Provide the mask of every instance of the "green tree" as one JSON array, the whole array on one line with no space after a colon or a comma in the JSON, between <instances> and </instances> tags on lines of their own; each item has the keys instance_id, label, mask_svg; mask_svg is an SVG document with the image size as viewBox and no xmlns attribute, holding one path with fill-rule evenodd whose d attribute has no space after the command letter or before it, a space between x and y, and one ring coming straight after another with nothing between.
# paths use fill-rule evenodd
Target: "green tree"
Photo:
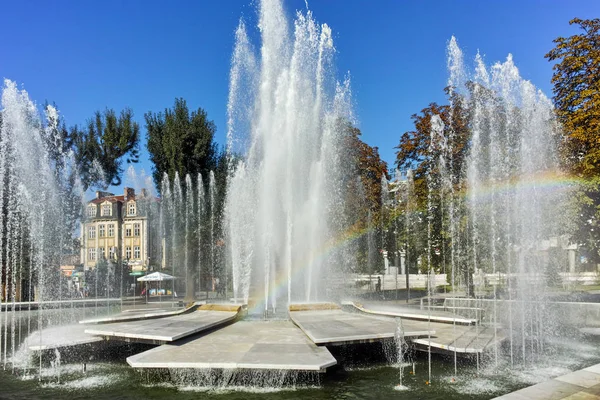
<instances>
[{"instance_id":1,"label":"green tree","mask_svg":"<svg viewBox=\"0 0 600 400\"><path fill-rule=\"evenodd\" d=\"M105 186L117 186L121 184L122 167L123 159L128 163L137 163L139 159L139 124L133 120L133 112L129 109L122 110L118 117L114 109L107 109L103 112L97 111L84 129L74 125L65 137L72 142L76 164L79 170L85 188L96 185ZM101 171L97 168L101 166Z\"/></svg>"},{"instance_id":2,"label":"green tree","mask_svg":"<svg viewBox=\"0 0 600 400\"><path fill-rule=\"evenodd\" d=\"M147 146L153 166L153 177L156 185L160 190L160 183L165 172L172 182L176 172L183 178L187 173L195 177L199 172L206 178L210 170L214 170L217 165L218 147L214 141L216 127L213 121L209 120L206 111L200 108L190 113L186 101L179 97L174 103L173 108L166 108L164 112L155 113L149 112L145 114L145 118L147 133Z\"/></svg>"},{"instance_id":3,"label":"green tree","mask_svg":"<svg viewBox=\"0 0 600 400\"><path fill-rule=\"evenodd\" d=\"M600 262L600 19L583 20L576 18L568 22L572 25L577 25L582 31L567 38L559 37L554 40L555 47L544 56L551 62L556 62L553 66L554 73L552 78L555 110L564 131L560 148L565 169L582 181L573 197L573 204L569 207L572 211L574 233L572 240L587 247L593 264Z\"/></svg>"},{"instance_id":4,"label":"green tree","mask_svg":"<svg viewBox=\"0 0 600 400\"><path fill-rule=\"evenodd\" d=\"M400 170L412 169L414 178L414 198L410 199L412 206L407 219L406 215L408 204L406 200L400 205L404 210L395 210L395 218L402 216L402 222L410 221L410 237L401 239L409 242L411 264L415 263L420 256L423 262L427 248L428 214L428 189L427 174L431 171L433 192L431 197L432 203L432 267L440 272L443 272L444 254L450 253L449 220L442 199L447 202L451 194L440 178L439 157L442 153L446 160L446 167L450 176L450 183L454 189L455 211L456 215L460 214L461 200L461 188L464 178L464 166L470 137L468 108L464 103L464 98L455 93L450 106L432 103L418 114L411 115L415 128L402 134L397 150L396 167ZM443 138L450 145L446 147L436 145L432 147L434 153L430 153L432 122L432 116L439 116L444 124ZM421 269L426 270L430 267L422 262ZM407 235L405 225L401 231L403 235Z\"/></svg>"}]
</instances>

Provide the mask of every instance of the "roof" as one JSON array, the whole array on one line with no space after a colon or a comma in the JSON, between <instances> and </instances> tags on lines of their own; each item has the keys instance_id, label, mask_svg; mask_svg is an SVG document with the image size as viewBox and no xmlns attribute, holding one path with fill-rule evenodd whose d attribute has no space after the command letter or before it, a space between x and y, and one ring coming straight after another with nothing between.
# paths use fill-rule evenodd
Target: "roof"
<instances>
[{"instance_id":1,"label":"roof","mask_svg":"<svg viewBox=\"0 0 600 400\"><path fill-rule=\"evenodd\" d=\"M89 204L100 204L105 202L108 201L112 203L117 202L124 202L124 195L120 195L116 196L110 196L99 198L92 199L92 200L87 203Z\"/></svg>"}]
</instances>

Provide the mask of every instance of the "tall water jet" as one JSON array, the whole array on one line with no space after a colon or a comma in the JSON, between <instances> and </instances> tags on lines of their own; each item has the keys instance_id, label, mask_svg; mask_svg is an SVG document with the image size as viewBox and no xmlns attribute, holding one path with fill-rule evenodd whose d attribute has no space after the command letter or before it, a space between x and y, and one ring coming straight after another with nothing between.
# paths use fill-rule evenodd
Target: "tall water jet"
<instances>
[{"instance_id":1,"label":"tall water jet","mask_svg":"<svg viewBox=\"0 0 600 400\"><path fill-rule=\"evenodd\" d=\"M185 228L184 263L185 267L186 299L191 300L195 298L194 293L195 287L193 279L193 272L191 267L192 261L192 244L191 242L193 234L193 230L195 230L195 216L194 209L195 211L194 198L194 189L191 176L187 173L185 180Z\"/></svg>"},{"instance_id":2,"label":"tall water jet","mask_svg":"<svg viewBox=\"0 0 600 400\"><path fill-rule=\"evenodd\" d=\"M247 301L250 296L256 299L256 308L269 313L281 308L276 304L294 301L312 301L323 298L325 289L321 282L328 275L333 256L322 251L334 238L339 228L332 220L338 216L343 203L342 182L344 175L339 166L342 127L346 121L352 122L349 82L336 83L332 69L333 43L330 27L315 22L310 11L305 14L298 12L291 30L280 0L263 0L259 4L260 55L255 55L242 22L236 33L236 43L232 63L228 112L228 150L243 154L244 158L231 172L228 183L225 211L229 257L232 263L235 296ZM241 99L242 87L249 88L246 99ZM240 126L249 127L246 133L239 130Z\"/></svg>"},{"instance_id":3,"label":"tall water jet","mask_svg":"<svg viewBox=\"0 0 600 400\"><path fill-rule=\"evenodd\" d=\"M171 202L171 218L172 228L171 232L172 240L172 256L171 263L173 276L177 277L178 269L175 267L182 266L182 239L185 235L185 227L183 221L184 208L183 205L183 192L180 178L178 172L175 172ZM172 279L172 292L173 296L176 296L176 279Z\"/></svg>"},{"instance_id":4,"label":"tall water jet","mask_svg":"<svg viewBox=\"0 0 600 400\"><path fill-rule=\"evenodd\" d=\"M406 176L405 207L405 267L406 287L407 295L406 302L410 302L410 262L412 261L410 256L412 251L410 241L411 243L412 227L412 214L414 207L414 174L412 170L408 168Z\"/></svg>"},{"instance_id":5,"label":"tall water jet","mask_svg":"<svg viewBox=\"0 0 600 400\"><path fill-rule=\"evenodd\" d=\"M217 290L215 280L217 275L215 274L216 260L216 221L217 216L216 213L216 185L214 172L210 170L209 177L209 208L210 212L209 223L209 236L210 272L212 290Z\"/></svg>"},{"instance_id":6,"label":"tall water jet","mask_svg":"<svg viewBox=\"0 0 600 400\"><path fill-rule=\"evenodd\" d=\"M474 75L468 76L462 63L462 54L453 37L448 47L450 76L451 100L467 108L470 116L470 149L466 159L467 207L471 248L467 278L467 294L475 296L472 275L476 273L478 286L485 287L487 277L493 276L493 288L490 313L494 336L498 338L498 325L503 322L509 329L511 365L514 357L513 345L518 339L520 358L533 361L543 350L545 337L557 319L545 305L547 286L544 277L548 267L544 244L562 234L557 222L564 192L546 189L545 181L562 175L558 169L555 147L558 131L551 102L529 82L520 77L510 54L505 61L488 68L479 54L475 57ZM501 322L498 306L501 300L496 288L502 275L506 276L508 302L506 314ZM495 365L498 365L499 351L496 346L493 356ZM456 259L459 251L454 243L451 256ZM455 230L459 224L455 220L450 226ZM476 304L480 308L484 303L480 298ZM453 242L459 238L452 234Z\"/></svg>"},{"instance_id":7,"label":"tall water jet","mask_svg":"<svg viewBox=\"0 0 600 400\"><path fill-rule=\"evenodd\" d=\"M72 179L72 156L57 144L55 135L59 113L51 106L46 109L46 125L42 122L35 106L24 90L19 90L14 82L6 80L2 91L0 129L0 196L4 212L0 213L0 241L4 243L2 257L4 261L1 278L5 301L12 302L10 324L7 311L0 327L0 355L5 369L9 354L13 355L17 338L15 308L16 301L23 301L23 254L28 253L29 282L36 282L35 290L29 285L29 301L35 300L39 302L37 321L40 337L45 324L43 300L62 298L57 291L61 285L58 273L62 252L66 250L56 243L64 244L72 234L70 225L65 223L65 218L72 213L65 208L64 196L82 196L75 192L79 188ZM28 329L31 330L31 319L28 318ZM40 354L40 369L42 363Z\"/></svg>"},{"instance_id":8,"label":"tall water jet","mask_svg":"<svg viewBox=\"0 0 600 400\"><path fill-rule=\"evenodd\" d=\"M196 228L197 232L197 271L198 289L198 293L202 293L202 280L204 253L203 249L204 245L205 232L204 225L206 204L204 184L202 176L199 172L197 179L197 206L196 210L197 214L197 224Z\"/></svg>"},{"instance_id":9,"label":"tall water jet","mask_svg":"<svg viewBox=\"0 0 600 400\"><path fill-rule=\"evenodd\" d=\"M447 67L449 72L448 85L447 83L450 106L448 145L448 168L449 172L448 176L449 180L447 183L449 191L448 211L450 239L450 251L451 287L454 295L457 289L456 274L459 246L459 231L458 227L459 223L455 193L455 188L460 182L460 175L455 173L454 154L456 136L454 120L456 106L461 106L461 98L455 95L455 91L457 87L462 87L464 78L463 75L464 68L463 63L463 55L454 36L450 40L447 48L448 58ZM454 374L456 379L457 371L457 353L455 347L454 352ZM453 333L456 334L456 318L453 321Z\"/></svg>"}]
</instances>

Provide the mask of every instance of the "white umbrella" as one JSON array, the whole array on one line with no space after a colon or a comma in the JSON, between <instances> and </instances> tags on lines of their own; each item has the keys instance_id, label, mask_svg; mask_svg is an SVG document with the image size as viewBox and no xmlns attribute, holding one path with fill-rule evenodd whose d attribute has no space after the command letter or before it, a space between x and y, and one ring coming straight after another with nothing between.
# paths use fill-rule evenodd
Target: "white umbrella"
<instances>
[{"instance_id":1,"label":"white umbrella","mask_svg":"<svg viewBox=\"0 0 600 400\"><path fill-rule=\"evenodd\" d=\"M158 281L173 280L174 278L173 276L163 273L159 272L155 272L148 275L137 278L137 281L142 281L149 282Z\"/></svg>"}]
</instances>

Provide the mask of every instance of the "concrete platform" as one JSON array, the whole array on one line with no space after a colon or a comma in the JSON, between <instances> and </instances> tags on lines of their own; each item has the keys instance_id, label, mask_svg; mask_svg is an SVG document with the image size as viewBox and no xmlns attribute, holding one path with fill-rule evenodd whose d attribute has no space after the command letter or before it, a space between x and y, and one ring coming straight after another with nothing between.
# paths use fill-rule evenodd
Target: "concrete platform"
<instances>
[{"instance_id":1,"label":"concrete platform","mask_svg":"<svg viewBox=\"0 0 600 400\"><path fill-rule=\"evenodd\" d=\"M462 317L446 311L434 310L428 311L388 302L369 302L365 303L345 302L344 305L351 305L363 312L375 315L389 316L415 320L426 321L430 320L436 322L465 325L474 325L478 320Z\"/></svg>"},{"instance_id":2,"label":"concrete platform","mask_svg":"<svg viewBox=\"0 0 600 400\"><path fill-rule=\"evenodd\" d=\"M561 376L496 398L506 400L522 400L529 399L533 400L560 399L579 399L583 400L600 399L600 363L590 367Z\"/></svg>"},{"instance_id":3,"label":"concrete platform","mask_svg":"<svg viewBox=\"0 0 600 400\"><path fill-rule=\"evenodd\" d=\"M449 324L431 323L432 329L435 329L435 335L432 335L431 339L427 338L414 339L412 342L418 348L424 350L431 346L432 350L441 353L450 353L471 354L482 353L488 350L493 349L495 345L499 345L507 338L502 330L498 329L495 335L493 328L458 325L454 326Z\"/></svg>"},{"instance_id":4,"label":"concrete platform","mask_svg":"<svg viewBox=\"0 0 600 400\"><path fill-rule=\"evenodd\" d=\"M41 331L34 331L25 340L21 347L25 346L31 351L38 351L58 349L93 343L104 340L102 338L85 333L86 327L78 324L67 325L46 328Z\"/></svg>"},{"instance_id":5,"label":"concrete platform","mask_svg":"<svg viewBox=\"0 0 600 400\"><path fill-rule=\"evenodd\" d=\"M146 319L124 322L110 323L86 328L85 333L109 339L143 343L162 344L175 341L194 334L214 328L232 321L237 317L241 309L241 305L229 306L209 305L200 306L197 310L183 314L159 318Z\"/></svg>"},{"instance_id":6,"label":"concrete platform","mask_svg":"<svg viewBox=\"0 0 600 400\"><path fill-rule=\"evenodd\" d=\"M119 322L123 322L165 317L170 316L179 315L189 311L205 303L206 302L198 302L189 307L172 310L161 308L145 308L125 310L117 314L97 318L93 318L79 321L80 324L101 324Z\"/></svg>"},{"instance_id":7,"label":"concrete platform","mask_svg":"<svg viewBox=\"0 0 600 400\"><path fill-rule=\"evenodd\" d=\"M167 344L127 358L127 363L134 368L169 369L244 369L317 371L321 372L337 363L335 359L325 347L319 347L314 344L290 321L240 321L198 338L184 340L171 344Z\"/></svg>"},{"instance_id":8,"label":"concrete platform","mask_svg":"<svg viewBox=\"0 0 600 400\"><path fill-rule=\"evenodd\" d=\"M321 310L316 309L303 311L290 311L289 315L293 322L317 345L338 345L371 342L394 338L397 328L397 322L392 318L369 316L362 314L345 312L339 309ZM417 327L409 321L403 322L405 338L413 338L427 336L436 332L423 329L422 325Z\"/></svg>"}]
</instances>

